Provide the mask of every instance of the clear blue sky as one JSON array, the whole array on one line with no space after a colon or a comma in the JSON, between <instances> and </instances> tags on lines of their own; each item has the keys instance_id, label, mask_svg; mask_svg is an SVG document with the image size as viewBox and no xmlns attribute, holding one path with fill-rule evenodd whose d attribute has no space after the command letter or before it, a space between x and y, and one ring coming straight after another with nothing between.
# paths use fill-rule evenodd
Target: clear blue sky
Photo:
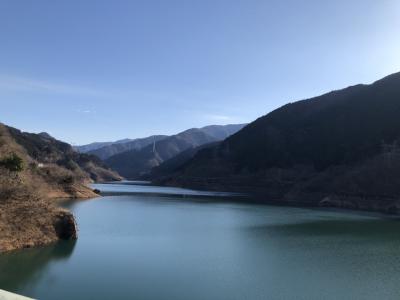
<instances>
[{"instance_id":1,"label":"clear blue sky","mask_svg":"<svg viewBox=\"0 0 400 300\"><path fill-rule=\"evenodd\" d=\"M0 0L0 86L1 122L32 132L46 131L58 138L75 144L146 136L152 134L171 134L187 128L215 124L248 122L284 104L357 83L369 83L391 73L400 71L400 2L396 0L338 0L332 1L310 0L297 1L283 0L270 1L244 0L158 0L127 1L75 0L62 1L46 0Z\"/></svg>"}]
</instances>

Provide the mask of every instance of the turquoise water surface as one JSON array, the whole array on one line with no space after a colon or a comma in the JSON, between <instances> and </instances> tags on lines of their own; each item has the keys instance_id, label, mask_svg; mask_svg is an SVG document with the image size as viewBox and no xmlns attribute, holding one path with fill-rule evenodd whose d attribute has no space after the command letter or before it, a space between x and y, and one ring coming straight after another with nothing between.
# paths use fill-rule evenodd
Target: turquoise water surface
<instances>
[{"instance_id":1,"label":"turquoise water surface","mask_svg":"<svg viewBox=\"0 0 400 300\"><path fill-rule=\"evenodd\" d=\"M75 242L62 242L42 248L24 250L0 255L0 288L41 299L230 299L400 299L400 223L394 218L337 211L280 207L240 203L235 201L235 195L207 193L179 189L149 186L144 183L94 185L107 196L91 200L69 203L69 207L76 217L79 228L79 239Z\"/></svg>"}]
</instances>

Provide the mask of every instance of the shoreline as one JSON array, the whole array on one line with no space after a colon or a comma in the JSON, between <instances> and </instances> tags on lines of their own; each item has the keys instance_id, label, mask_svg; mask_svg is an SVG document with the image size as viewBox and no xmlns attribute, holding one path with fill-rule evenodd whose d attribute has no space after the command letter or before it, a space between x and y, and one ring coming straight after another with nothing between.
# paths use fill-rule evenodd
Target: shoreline
<instances>
[{"instance_id":1,"label":"shoreline","mask_svg":"<svg viewBox=\"0 0 400 300\"><path fill-rule=\"evenodd\" d=\"M400 199L395 198L370 196L345 195L322 193L315 193L291 194L289 190L278 196L276 191L275 193L270 190L260 188L258 185L253 188L247 186L243 188L239 187L233 187L226 185L210 185L206 189L204 185L188 184L180 184L168 182L167 184L158 182L152 183L150 185L193 189L201 191L210 191L221 192L232 191L232 193L241 193L247 196L242 202L258 204L263 204L288 207L319 208L327 208L338 209L346 211L354 211L378 213L387 216L400 216Z\"/></svg>"},{"instance_id":2,"label":"shoreline","mask_svg":"<svg viewBox=\"0 0 400 300\"><path fill-rule=\"evenodd\" d=\"M78 229L74 215L67 209L59 205L60 201L86 200L95 198L101 196L95 193L92 189L85 185L76 185L66 190L54 190L49 193L47 198L40 198L30 197L19 200L10 199L9 201L0 205L0 254L28 248L40 247L55 243L60 240L76 240Z\"/></svg>"},{"instance_id":3,"label":"shoreline","mask_svg":"<svg viewBox=\"0 0 400 300\"><path fill-rule=\"evenodd\" d=\"M370 209L356 208L352 206L327 205L326 198L323 205L321 205L321 201L305 201L283 200L267 200L268 195L262 193L252 194L247 190L242 192L236 191L230 192L228 188L220 189L207 189L191 186L161 184L146 181L146 186L163 187L171 187L187 189L204 192L210 192L223 193L227 195L212 195L192 194L184 195L180 194L172 195L174 198L183 199L190 199L196 202L203 202L207 198L206 202L227 203L227 202L259 205L265 205L283 207L287 207L304 208L322 210L335 210L345 212L349 212L353 214L369 214L376 216L395 218L400 217L400 213L393 213L383 209ZM145 194L150 196L152 193L130 192L101 192L101 196L112 196L135 195ZM143 185L140 181L134 180L125 180L122 184ZM171 194L164 193L166 194L153 193L156 195L162 198L167 198L171 197ZM110 184L117 183L119 182L107 182L101 184ZM397 201L394 199L389 200L390 203ZM195 200L199 197L199 201Z\"/></svg>"},{"instance_id":4,"label":"shoreline","mask_svg":"<svg viewBox=\"0 0 400 300\"><path fill-rule=\"evenodd\" d=\"M11 208L3 209L3 214L15 215L9 225L15 228L2 228L1 232L3 236L0 246L0 254L27 248L42 247L56 242L60 240L77 239L77 224L74 216L63 204L73 201L80 201L93 199L104 196L113 196L135 194L142 194L151 195L151 193L113 193L105 192L95 193L92 187L85 185L80 187L79 193L60 194L55 197L33 201L21 202L14 201ZM394 199L387 200L383 203L368 205L372 202L361 198L341 199L336 196L325 197L320 201L304 200L285 199L277 200L267 200L268 194L242 192L241 194L224 192L228 195L181 195L161 194L166 198L170 197L196 200L196 198L208 199L207 203L238 203L252 205L263 205L279 207L289 207L325 211L335 211L358 215L367 215L372 217L391 218L396 219L400 217L399 211L390 209L399 203ZM212 192L221 192L221 190L197 188L173 185L175 187ZM24 218L16 214L21 208L23 212L28 210L32 213ZM152 186L168 187L172 185L158 185L151 182ZM119 182L106 182L111 185ZM357 205L357 201L362 202L363 205ZM3 235L8 232L9 239ZM38 232L32 233L36 228Z\"/></svg>"}]
</instances>

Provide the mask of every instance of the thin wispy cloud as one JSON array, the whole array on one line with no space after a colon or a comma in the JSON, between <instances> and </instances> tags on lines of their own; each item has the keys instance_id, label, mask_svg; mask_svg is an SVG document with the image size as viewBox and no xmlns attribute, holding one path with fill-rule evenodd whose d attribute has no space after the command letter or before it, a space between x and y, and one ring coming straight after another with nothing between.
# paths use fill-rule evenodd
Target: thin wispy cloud
<instances>
[{"instance_id":1,"label":"thin wispy cloud","mask_svg":"<svg viewBox=\"0 0 400 300\"><path fill-rule=\"evenodd\" d=\"M186 98L181 98L163 91L135 89L130 88L126 89L101 89L67 83L61 83L57 80L39 79L20 76L13 76L4 74L0 74L0 93L3 91L19 92L40 93L45 93L60 94L76 96L83 96L107 98L115 100L135 100L137 99L151 101L155 103L164 103L165 101L172 102L178 105L186 102Z\"/></svg>"},{"instance_id":2,"label":"thin wispy cloud","mask_svg":"<svg viewBox=\"0 0 400 300\"><path fill-rule=\"evenodd\" d=\"M91 109L84 109L78 108L80 109L76 109L76 112L80 114L96 114L96 111Z\"/></svg>"},{"instance_id":3,"label":"thin wispy cloud","mask_svg":"<svg viewBox=\"0 0 400 300\"><path fill-rule=\"evenodd\" d=\"M4 75L0 75L0 89L13 91L18 92L43 92L61 94L83 95L88 96L103 96L105 93L96 89L81 86L62 84L46 80L39 80L30 78Z\"/></svg>"},{"instance_id":4,"label":"thin wispy cloud","mask_svg":"<svg viewBox=\"0 0 400 300\"><path fill-rule=\"evenodd\" d=\"M204 117L203 118L210 121L219 122L226 122L233 121L237 120L237 118L232 116L225 115L211 114L206 114L202 116Z\"/></svg>"}]
</instances>

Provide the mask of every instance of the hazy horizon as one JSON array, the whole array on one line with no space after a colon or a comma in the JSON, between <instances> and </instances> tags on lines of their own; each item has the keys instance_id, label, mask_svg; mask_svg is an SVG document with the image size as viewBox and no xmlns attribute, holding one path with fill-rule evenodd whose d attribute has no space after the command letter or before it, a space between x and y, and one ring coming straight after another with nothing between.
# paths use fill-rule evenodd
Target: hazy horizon
<instances>
[{"instance_id":1,"label":"hazy horizon","mask_svg":"<svg viewBox=\"0 0 400 300\"><path fill-rule=\"evenodd\" d=\"M400 70L400 44L398 37L400 3L393 1L339 1L324 3L315 0L303 1L229 1L225 0L196 2L176 1L118 1L111 4L101 1L72 1L57 3L52 1L30 2L14 0L0 3L0 33L3 53L0 57L0 96L3 112L1 122L28 132L47 132L58 139L74 144L85 144L97 141L112 141L127 138L143 137L155 134L173 134L189 128L217 124L248 123L288 102L304 99L359 83L369 83Z\"/></svg>"}]
</instances>

